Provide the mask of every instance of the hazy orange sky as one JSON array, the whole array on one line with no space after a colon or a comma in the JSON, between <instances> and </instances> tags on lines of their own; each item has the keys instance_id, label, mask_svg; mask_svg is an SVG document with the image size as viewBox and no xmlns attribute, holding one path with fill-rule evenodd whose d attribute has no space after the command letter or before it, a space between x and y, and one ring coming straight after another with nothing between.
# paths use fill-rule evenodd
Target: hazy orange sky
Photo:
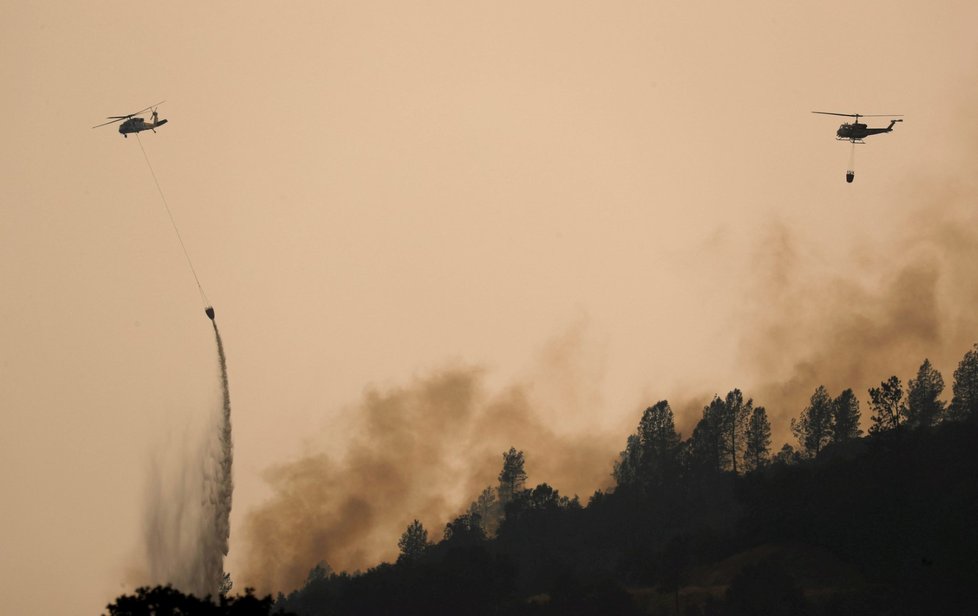
<instances>
[{"instance_id":1,"label":"hazy orange sky","mask_svg":"<svg viewBox=\"0 0 978 616\"><path fill-rule=\"evenodd\" d=\"M240 3L6 2L0 9L0 115L6 124L0 146L0 472L0 598L11 613L95 613L138 578L146 475L153 453L195 435L195 417L217 397L213 338L194 283L135 139L91 125L162 100L168 126L140 136L217 317L227 350L233 410L236 485L228 569L244 561L240 530L248 514L270 496L262 472L306 454L342 450L365 388L393 389L445 368L477 367L488 392L522 383L541 413L571 432L612 433L622 446L644 407L659 399L694 400L740 387L770 409L821 383L864 389L895 372L905 381L928 355L949 384L957 360L976 341L974 256L978 6L973 2L770 2L298 2L258 9ZM850 147L832 139L840 119L809 114L812 110L905 114L906 122L857 149L854 184L843 181ZM533 445L512 434L512 444L527 450L531 482L549 480L533 470ZM773 408L775 417L796 416L800 408Z\"/></svg>"}]
</instances>

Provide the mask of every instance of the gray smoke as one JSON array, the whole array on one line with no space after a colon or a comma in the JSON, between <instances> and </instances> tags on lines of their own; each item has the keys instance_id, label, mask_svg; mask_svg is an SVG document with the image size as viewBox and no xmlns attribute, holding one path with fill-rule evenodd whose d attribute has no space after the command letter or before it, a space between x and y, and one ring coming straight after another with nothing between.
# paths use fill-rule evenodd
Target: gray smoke
<instances>
[{"instance_id":1,"label":"gray smoke","mask_svg":"<svg viewBox=\"0 0 978 616\"><path fill-rule=\"evenodd\" d=\"M353 411L355 422L349 436L350 449L340 456L316 451L270 469L265 476L275 494L263 505L249 512L242 529L246 557L238 579L262 593L293 590L301 585L312 567L324 560L337 571L362 569L397 558L397 539L414 518L420 519L433 538L439 538L446 523L466 509L485 487L497 485L503 452L512 446L526 451L527 486L544 480L567 496L580 495L584 502L594 489L610 485L611 463L622 437L578 425L585 417L570 399L554 411L551 418L533 397L533 386L522 382L494 392L485 385L485 374L478 368L454 367L418 378L407 385L386 390L370 389ZM562 369L547 362L558 373ZM573 342L559 348L573 348Z\"/></svg>"},{"instance_id":2,"label":"gray smoke","mask_svg":"<svg viewBox=\"0 0 978 616\"><path fill-rule=\"evenodd\" d=\"M866 405L868 388L895 374L906 384L926 357L942 372L947 387L943 398L949 398L953 372L964 353L978 340L978 268L978 212L975 208L978 186L964 173L944 178L921 178L907 182L908 213L894 213L895 227L865 238L860 246L845 250L851 255L845 268L826 274L811 273L803 254L808 250L800 233L783 224L773 225L761 245L765 248L757 255L754 297L759 298L747 318L740 348L746 369L755 376L751 395L766 407L775 429L775 439L796 443L786 428L790 419L799 415L817 386L825 385L833 396L851 387ZM868 411L863 407L863 430L867 429Z\"/></svg>"},{"instance_id":3,"label":"gray smoke","mask_svg":"<svg viewBox=\"0 0 978 616\"><path fill-rule=\"evenodd\" d=\"M194 444L191 438L182 439L178 450L170 453L179 456L175 465L168 465L161 459L155 461L150 480L145 535L149 584L170 584L182 591L201 597L218 595L224 578L224 559L228 552L229 524L233 487L231 472L232 466L231 409L226 360L222 340L215 321L214 329L218 353L222 400L207 419L203 438Z\"/></svg>"}]
</instances>

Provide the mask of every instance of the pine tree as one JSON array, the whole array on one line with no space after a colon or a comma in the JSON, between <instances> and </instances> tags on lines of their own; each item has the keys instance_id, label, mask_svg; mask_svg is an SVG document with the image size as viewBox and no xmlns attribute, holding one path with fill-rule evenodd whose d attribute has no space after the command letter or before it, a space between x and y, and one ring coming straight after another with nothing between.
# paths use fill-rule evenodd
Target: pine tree
<instances>
[{"instance_id":1,"label":"pine tree","mask_svg":"<svg viewBox=\"0 0 978 616\"><path fill-rule=\"evenodd\" d=\"M745 452L744 457L745 471L749 472L757 469L766 464L769 456L771 441L771 427L764 407L759 406L753 409L747 425L745 436Z\"/></svg>"},{"instance_id":2,"label":"pine tree","mask_svg":"<svg viewBox=\"0 0 978 616\"><path fill-rule=\"evenodd\" d=\"M680 440L675 428L673 413L667 401L663 400L646 409L639 423L637 435L639 439L641 479L646 482L657 483L674 477L677 452Z\"/></svg>"},{"instance_id":3,"label":"pine tree","mask_svg":"<svg viewBox=\"0 0 978 616\"><path fill-rule=\"evenodd\" d=\"M404 561L414 562L421 558L430 546L428 539L428 532L416 518L407 528L398 541L398 546L400 550L399 562Z\"/></svg>"},{"instance_id":4,"label":"pine tree","mask_svg":"<svg viewBox=\"0 0 978 616\"><path fill-rule=\"evenodd\" d=\"M724 401L723 412L721 422L721 437L723 462L722 466L736 473L738 472L738 460L742 458L744 446L744 436L749 418L753 410L753 401L749 398L745 403L742 392L738 389L734 389L728 393Z\"/></svg>"},{"instance_id":5,"label":"pine tree","mask_svg":"<svg viewBox=\"0 0 978 616\"><path fill-rule=\"evenodd\" d=\"M675 478L678 473L678 458L680 439L675 429L674 415L667 401L662 400L644 410L635 434L629 435L625 450L619 454L619 459L614 463L613 476L619 486L646 486L655 485Z\"/></svg>"},{"instance_id":6,"label":"pine tree","mask_svg":"<svg viewBox=\"0 0 978 616\"><path fill-rule=\"evenodd\" d=\"M773 462L785 465L790 465L799 462L801 458L799 453L795 451L791 444L785 443L779 452L773 456L772 460Z\"/></svg>"},{"instance_id":7,"label":"pine tree","mask_svg":"<svg viewBox=\"0 0 978 616\"><path fill-rule=\"evenodd\" d=\"M688 463L696 469L720 472L724 470L723 464L726 459L723 455L723 440L722 425L725 412L725 401L715 395L710 404L704 407L702 417L694 429L688 447Z\"/></svg>"},{"instance_id":8,"label":"pine tree","mask_svg":"<svg viewBox=\"0 0 978 616\"><path fill-rule=\"evenodd\" d=\"M907 424L911 426L931 426L939 421L945 409L945 402L938 399L944 388L944 382L940 373L934 368L926 358L918 371L916 379L912 379L908 382L907 405Z\"/></svg>"},{"instance_id":9,"label":"pine tree","mask_svg":"<svg viewBox=\"0 0 978 616\"><path fill-rule=\"evenodd\" d=\"M496 491L491 486L485 488L480 494L475 501L470 504L468 512L470 516L478 516L481 521L482 528L487 537L494 536L499 525L502 511L499 503L496 497Z\"/></svg>"},{"instance_id":10,"label":"pine tree","mask_svg":"<svg viewBox=\"0 0 978 616\"><path fill-rule=\"evenodd\" d=\"M869 393L871 401L870 406L873 411L871 418L872 424L869 431L872 435L899 428L902 419L906 417L907 411L901 382L896 376L892 376L887 380L882 382L878 388L870 388Z\"/></svg>"},{"instance_id":11,"label":"pine tree","mask_svg":"<svg viewBox=\"0 0 978 616\"><path fill-rule=\"evenodd\" d=\"M499 484L498 495L500 503L504 506L512 500L515 494L523 490L527 475L524 469L525 459L523 451L518 451L512 447L507 452L503 454L504 463L498 478L500 483Z\"/></svg>"},{"instance_id":12,"label":"pine tree","mask_svg":"<svg viewBox=\"0 0 978 616\"><path fill-rule=\"evenodd\" d=\"M636 433L628 436L625 449L619 455L619 459L615 461L612 474L618 486L633 486L638 484L642 453L640 438Z\"/></svg>"},{"instance_id":13,"label":"pine tree","mask_svg":"<svg viewBox=\"0 0 978 616\"><path fill-rule=\"evenodd\" d=\"M803 452L807 457L814 458L832 439L832 429L833 405L825 386L819 386L811 396L809 406L805 408L798 420L792 419L790 424L792 432L798 439Z\"/></svg>"},{"instance_id":14,"label":"pine tree","mask_svg":"<svg viewBox=\"0 0 978 616\"><path fill-rule=\"evenodd\" d=\"M859 402L852 389L845 389L832 403L832 442L837 443L857 438L863 433L859 426L861 417Z\"/></svg>"},{"instance_id":15,"label":"pine tree","mask_svg":"<svg viewBox=\"0 0 978 616\"><path fill-rule=\"evenodd\" d=\"M326 580L329 576L333 574L333 570L327 562L321 559L308 573L305 585L307 586Z\"/></svg>"},{"instance_id":16,"label":"pine tree","mask_svg":"<svg viewBox=\"0 0 978 616\"><path fill-rule=\"evenodd\" d=\"M954 380L952 388L953 395L949 415L952 420L978 420L978 343L973 348L965 354L954 373Z\"/></svg>"}]
</instances>

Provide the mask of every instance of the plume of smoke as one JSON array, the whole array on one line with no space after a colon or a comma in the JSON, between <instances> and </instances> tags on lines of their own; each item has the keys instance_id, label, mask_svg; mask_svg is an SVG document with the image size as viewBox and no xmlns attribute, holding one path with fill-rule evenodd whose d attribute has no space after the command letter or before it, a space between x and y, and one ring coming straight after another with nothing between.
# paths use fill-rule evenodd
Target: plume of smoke
<instances>
[{"instance_id":1,"label":"plume of smoke","mask_svg":"<svg viewBox=\"0 0 978 616\"><path fill-rule=\"evenodd\" d=\"M845 267L830 274L812 272L811 262L802 256L809 247L783 223L772 226L756 259L755 299L741 343L741 353L754 380L754 399L767 407L778 438L791 441L786 431L788 418L798 416L816 387L824 384L833 395L850 386L864 401L867 389L894 374L906 382L926 357L948 377L966 350L978 339L978 314L974 310L978 296L978 271L973 266L978 258L978 191L972 183L950 179L911 181L906 192L915 204L897 225L849 251Z\"/></svg>"},{"instance_id":2,"label":"plume of smoke","mask_svg":"<svg viewBox=\"0 0 978 616\"><path fill-rule=\"evenodd\" d=\"M617 435L583 434L578 425L568 431L566 424L574 419L570 409L562 423L545 420L534 406L532 387L518 384L491 395L486 390L483 370L458 366L418 379L406 386L383 391L369 390L354 410L357 426L341 459L319 452L273 468L265 476L275 493L270 500L247 516L244 529L247 559L238 578L261 592L288 591L300 586L313 566L324 559L336 570L362 569L396 557L398 537L415 517L421 520L435 539L454 516L462 513L486 486L496 486L503 454L511 445L526 451L529 480L549 483L566 494L587 496L593 489L610 484L611 463L619 445Z\"/></svg>"},{"instance_id":3,"label":"plume of smoke","mask_svg":"<svg viewBox=\"0 0 978 616\"><path fill-rule=\"evenodd\" d=\"M217 596L224 578L223 562L228 551L229 523L233 487L231 474L232 464L231 411L226 359L220 334L214 322L222 395L221 405L208 417L203 438L195 439L186 435L179 446L178 457L168 466L163 459L156 459L149 481L145 531L145 542L149 584L168 584L199 597Z\"/></svg>"},{"instance_id":4,"label":"plume of smoke","mask_svg":"<svg viewBox=\"0 0 978 616\"><path fill-rule=\"evenodd\" d=\"M420 519L436 539L443 524L466 508L485 486L495 485L503 451L512 445L527 452L528 485L544 480L566 494L582 494L610 484L610 467L626 435L561 431L559 421L534 406L532 387L522 383L488 395L480 369L454 368L387 391L371 390L356 408L356 429L343 456L313 453L267 471L266 478L275 492L270 500L247 516L243 535L247 553L240 579L262 592L288 591L299 586L313 566L324 559L339 571L363 568L395 556L397 537L414 518ZM978 268L978 190L970 183L942 179L909 186L906 193L919 204L896 229L851 250L846 267L829 273L813 271L804 240L786 224L772 224L754 261L755 275L740 323L743 390L768 411L776 439L789 440L788 419L798 415L817 386L825 385L833 395L850 386L863 399L868 388L893 374L910 377L926 356L947 377L978 336ZM687 438L711 392L695 392L670 396L680 429ZM566 359L576 351L571 344L554 356Z\"/></svg>"}]
</instances>

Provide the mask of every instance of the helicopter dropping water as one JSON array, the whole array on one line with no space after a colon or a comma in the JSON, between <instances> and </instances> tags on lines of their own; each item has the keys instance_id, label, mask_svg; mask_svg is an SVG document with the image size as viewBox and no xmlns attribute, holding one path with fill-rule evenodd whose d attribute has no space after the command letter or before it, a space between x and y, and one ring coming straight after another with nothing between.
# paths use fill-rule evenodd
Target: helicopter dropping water
<instances>
[{"instance_id":1,"label":"helicopter dropping water","mask_svg":"<svg viewBox=\"0 0 978 616\"><path fill-rule=\"evenodd\" d=\"M854 118L854 122L846 122L839 126L836 132L836 139L840 141L849 141L853 145L850 154L849 167L846 173L846 183L852 183L854 179L855 144L865 144L864 138L875 135L892 132L894 125L898 122L903 122L902 115L898 114L877 114L869 115L816 111L811 113L826 115L830 115ZM862 117L888 117L892 118L889 125L885 127L870 127L866 124L858 121Z\"/></svg>"},{"instance_id":2,"label":"helicopter dropping water","mask_svg":"<svg viewBox=\"0 0 978 616\"><path fill-rule=\"evenodd\" d=\"M153 582L170 584L201 597L215 597L228 589L229 576L224 570L224 560L228 553L233 485L232 476L233 449L231 427L231 412L226 355L213 308L207 298L158 178L139 136L140 131L154 130L168 121L159 118L156 108L161 102L129 115L108 117L108 121L93 128L120 122L118 132L127 138L129 133L134 134L175 234L198 288L207 318L211 320L217 347L222 403L210 416L201 446L185 451L178 474L181 480L170 482L159 472L151 476L145 533L148 573ZM152 121L148 122L136 115L152 109Z\"/></svg>"}]
</instances>

